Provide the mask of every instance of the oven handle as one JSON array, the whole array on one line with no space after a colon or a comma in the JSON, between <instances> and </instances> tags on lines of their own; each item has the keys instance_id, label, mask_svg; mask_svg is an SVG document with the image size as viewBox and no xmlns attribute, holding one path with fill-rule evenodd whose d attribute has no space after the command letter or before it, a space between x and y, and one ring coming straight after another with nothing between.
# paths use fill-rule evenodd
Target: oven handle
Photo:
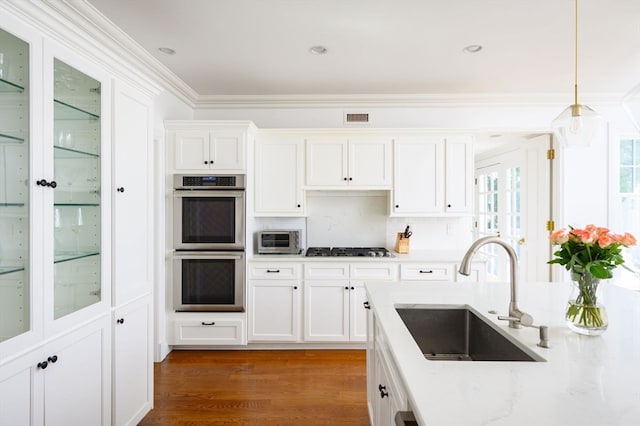
<instances>
[{"instance_id":1,"label":"oven handle","mask_svg":"<svg viewBox=\"0 0 640 426\"><path fill-rule=\"evenodd\" d=\"M209 189L203 190L188 190L174 189L174 198L188 198L199 197L203 198L208 197L230 197L243 198L245 194L245 190L213 190Z\"/></svg>"},{"instance_id":2,"label":"oven handle","mask_svg":"<svg viewBox=\"0 0 640 426\"><path fill-rule=\"evenodd\" d=\"M176 260L192 258L195 259L243 259L245 255L244 251L174 251L174 257Z\"/></svg>"}]
</instances>

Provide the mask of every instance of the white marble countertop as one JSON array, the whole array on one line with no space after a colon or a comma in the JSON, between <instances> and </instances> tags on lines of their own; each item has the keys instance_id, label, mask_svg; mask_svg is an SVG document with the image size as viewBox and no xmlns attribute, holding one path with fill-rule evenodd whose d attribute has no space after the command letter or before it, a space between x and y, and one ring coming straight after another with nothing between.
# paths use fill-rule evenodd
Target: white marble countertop
<instances>
[{"instance_id":1,"label":"white marble countertop","mask_svg":"<svg viewBox=\"0 0 640 426\"><path fill-rule=\"evenodd\" d=\"M305 257L306 249L303 253L296 255L260 254L254 254L248 257L249 261L285 261L334 262L360 262L364 261L387 262L433 262L460 263L465 254L466 250L414 250L407 254L401 254L391 251L393 257L328 257ZM473 261L475 263L484 261L481 255L476 255Z\"/></svg>"},{"instance_id":2,"label":"white marble countertop","mask_svg":"<svg viewBox=\"0 0 640 426\"><path fill-rule=\"evenodd\" d=\"M549 326L550 349L538 348L538 330L532 328L512 329L487 311L496 310L502 315L506 314L509 298L509 285L502 283L433 283L427 284L398 282L367 285L368 300L378 318L401 378L408 392L409 403L419 423L426 426L459 425L530 425L534 426L640 425L640 293L605 284L603 288L609 319L609 329L601 336L583 336L570 331L564 323L564 311L570 292L570 283L536 283L519 285L519 304L521 309L534 317L535 323ZM473 362L433 361L425 359L393 307L399 304L437 304L470 305L501 328L544 358L547 362Z\"/></svg>"}]
</instances>

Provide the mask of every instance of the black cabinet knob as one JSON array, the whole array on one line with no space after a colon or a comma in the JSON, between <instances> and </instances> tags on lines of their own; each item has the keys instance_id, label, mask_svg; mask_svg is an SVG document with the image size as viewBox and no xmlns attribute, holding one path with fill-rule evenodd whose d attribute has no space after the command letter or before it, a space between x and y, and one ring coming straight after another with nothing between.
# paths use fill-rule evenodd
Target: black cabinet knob
<instances>
[{"instance_id":1,"label":"black cabinet knob","mask_svg":"<svg viewBox=\"0 0 640 426\"><path fill-rule=\"evenodd\" d=\"M48 363L47 361L43 361L39 363L38 362L37 367L40 369L46 369L48 365Z\"/></svg>"},{"instance_id":2,"label":"black cabinet knob","mask_svg":"<svg viewBox=\"0 0 640 426\"><path fill-rule=\"evenodd\" d=\"M366 309L370 309L370 305L368 301L364 301L363 304L364 308Z\"/></svg>"},{"instance_id":3,"label":"black cabinet knob","mask_svg":"<svg viewBox=\"0 0 640 426\"><path fill-rule=\"evenodd\" d=\"M45 179L43 179L36 181L36 183L39 186L55 188L57 187L57 183L54 181L49 182Z\"/></svg>"},{"instance_id":4,"label":"black cabinet knob","mask_svg":"<svg viewBox=\"0 0 640 426\"><path fill-rule=\"evenodd\" d=\"M354 290L355 289L352 285L352 287L350 287L350 290Z\"/></svg>"},{"instance_id":5,"label":"black cabinet knob","mask_svg":"<svg viewBox=\"0 0 640 426\"><path fill-rule=\"evenodd\" d=\"M352 181L353 180L350 176L349 179L349 181Z\"/></svg>"},{"instance_id":6,"label":"black cabinet knob","mask_svg":"<svg viewBox=\"0 0 640 426\"><path fill-rule=\"evenodd\" d=\"M123 193L125 191L124 187L119 187L118 189L117 187L117 192Z\"/></svg>"},{"instance_id":7,"label":"black cabinet knob","mask_svg":"<svg viewBox=\"0 0 640 426\"><path fill-rule=\"evenodd\" d=\"M206 160L205 159L204 164L208 164L210 163Z\"/></svg>"},{"instance_id":8,"label":"black cabinet knob","mask_svg":"<svg viewBox=\"0 0 640 426\"><path fill-rule=\"evenodd\" d=\"M398 206L396 203L395 208L399 208L399 204Z\"/></svg>"},{"instance_id":9,"label":"black cabinet knob","mask_svg":"<svg viewBox=\"0 0 640 426\"><path fill-rule=\"evenodd\" d=\"M300 208L301 206L301 204L297 204L297 207Z\"/></svg>"},{"instance_id":10,"label":"black cabinet knob","mask_svg":"<svg viewBox=\"0 0 640 426\"><path fill-rule=\"evenodd\" d=\"M294 286L293 289L296 290L298 289L298 286Z\"/></svg>"},{"instance_id":11,"label":"black cabinet knob","mask_svg":"<svg viewBox=\"0 0 640 426\"><path fill-rule=\"evenodd\" d=\"M56 363L58 359L57 355L53 355L49 357L48 356L48 361L51 363Z\"/></svg>"},{"instance_id":12,"label":"black cabinet knob","mask_svg":"<svg viewBox=\"0 0 640 426\"><path fill-rule=\"evenodd\" d=\"M450 208L453 206L451 204L447 204L447 207Z\"/></svg>"},{"instance_id":13,"label":"black cabinet knob","mask_svg":"<svg viewBox=\"0 0 640 426\"><path fill-rule=\"evenodd\" d=\"M346 289L344 290L349 290L349 287L347 286L343 287Z\"/></svg>"},{"instance_id":14,"label":"black cabinet knob","mask_svg":"<svg viewBox=\"0 0 640 426\"><path fill-rule=\"evenodd\" d=\"M343 180L346 181L348 180L347 177L344 177Z\"/></svg>"},{"instance_id":15,"label":"black cabinet knob","mask_svg":"<svg viewBox=\"0 0 640 426\"><path fill-rule=\"evenodd\" d=\"M124 318L120 318L115 321L119 324L124 324Z\"/></svg>"}]
</instances>

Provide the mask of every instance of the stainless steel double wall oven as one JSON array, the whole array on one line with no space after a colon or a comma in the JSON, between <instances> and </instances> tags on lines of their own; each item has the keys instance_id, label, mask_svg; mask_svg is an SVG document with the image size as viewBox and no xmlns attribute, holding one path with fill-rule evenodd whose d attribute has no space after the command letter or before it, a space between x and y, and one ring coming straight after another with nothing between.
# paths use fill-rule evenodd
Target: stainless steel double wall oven
<instances>
[{"instance_id":1,"label":"stainless steel double wall oven","mask_svg":"<svg viewBox=\"0 0 640 426\"><path fill-rule=\"evenodd\" d=\"M173 235L174 245L173 274L173 303L175 311L243 311L245 306L245 175L174 175L173 214L174 226Z\"/></svg>"}]
</instances>

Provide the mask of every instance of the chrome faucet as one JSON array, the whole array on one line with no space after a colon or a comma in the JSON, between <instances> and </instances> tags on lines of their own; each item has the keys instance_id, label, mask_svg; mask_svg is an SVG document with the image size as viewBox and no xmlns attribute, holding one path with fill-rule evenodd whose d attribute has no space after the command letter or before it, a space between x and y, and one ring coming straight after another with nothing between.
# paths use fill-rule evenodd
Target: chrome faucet
<instances>
[{"instance_id":1,"label":"chrome faucet","mask_svg":"<svg viewBox=\"0 0 640 426\"><path fill-rule=\"evenodd\" d=\"M497 317L500 319L508 320L510 328L521 328L521 326L533 326L533 317L519 309L517 299L517 256L513 248L503 240L496 236L488 236L476 240L469 248L463 258L458 272L466 276L470 275L471 260L479 249L484 245L494 243L503 247L506 251L510 260L510 301L508 309L508 317Z\"/></svg>"}]
</instances>

